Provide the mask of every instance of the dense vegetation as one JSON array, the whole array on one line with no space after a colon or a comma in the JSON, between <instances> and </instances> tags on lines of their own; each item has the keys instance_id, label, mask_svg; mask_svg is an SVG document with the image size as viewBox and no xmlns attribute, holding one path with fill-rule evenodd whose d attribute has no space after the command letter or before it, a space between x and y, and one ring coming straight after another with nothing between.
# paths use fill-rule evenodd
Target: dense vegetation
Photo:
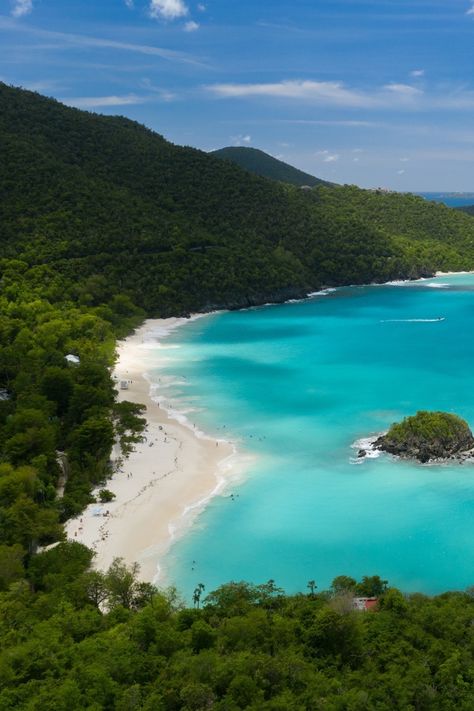
<instances>
[{"instance_id":1,"label":"dense vegetation","mask_svg":"<svg viewBox=\"0 0 474 711\"><path fill-rule=\"evenodd\" d=\"M230 582L206 597L201 585L196 590L194 610L181 606L174 590L158 593L149 585L137 583L136 572L117 560L105 575L89 570L90 552L78 543L69 543L34 558L25 579L20 579L0 596L0 704L1 710L56 711L115 709L122 711L237 711L242 708L257 711L402 711L415 710L470 711L474 706L474 652L473 637L474 599L471 593L447 593L434 599L418 594L404 596L376 576L357 583L345 576L336 579L330 591L319 594L312 580L304 594L288 597L271 580L262 585ZM352 612L352 593L381 596L374 612Z\"/></svg>"},{"instance_id":2,"label":"dense vegetation","mask_svg":"<svg viewBox=\"0 0 474 711\"><path fill-rule=\"evenodd\" d=\"M471 598L460 593L433 600L388 593L381 612L363 617L347 612L326 596L283 597L273 586L255 589L244 585L227 587L209 598L203 610L180 610L173 598L157 595L118 563L105 577L89 570L91 552L66 543L40 555L37 548L63 539L62 522L91 501L91 487L107 482L112 441L118 437L126 451L144 427L140 406L115 402L111 374L115 342L148 315L179 314L220 305L238 306L297 295L322 285L416 276L436 270L474 267L474 223L468 216L411 196L372 193L352 187L302 190L248 174L239 167L192 149L174 146L140 125L119 117L107 118L69 109L54 101L0 84L0 639L0 708L156 709L315 708L470 708ZM65 360L68 353L79 358L78 365Z\"/></svg>"},{"instance_id":3,"label":"dense vegetation","mask_svg":"<svg viewBox=\"0 0 474 711\"><path fill-rule=\"evenodd\" d=\"M286 183L300 187L305 186L314 187L320 185L330 186L331 184L302 171L258 149L247 147L227 147L212 152L213 156L230 161L254 174L274 180Z\"/></svg>"},{"instance_id":4,"label":"dense vegetation","mask_svg":"<svg viewBox=\"0 0 474 711\"><path fill-rule=\"evenodd\" d=\"M474 216L474 205L468 205L470 206L465 206L457 208L458 209L461 211L466 213L472 216Z\"/></svg>"},{"instance_id":5,"label":"dense vegetation","mask_svg":"<svg viewBox=\"0 0 474 711\"><path fill-rule=\"evenodd\" d=\"M387 434L379 438L375 443L376 447L397 455L415 458L423 462L439 458L447 458L470 451L474 446L474 438L467 422L454 414L435 411L419 411L413 416L406 417L402 422L392 424Z\"/></svg>"},{"instance_id":6,"label":"dense vegetation","mask_svg":"<svg viewBox=\"0 0 474 711\"><path fill-rule=\"evenodd\" d=\"M66 107L54 101L0 84L0 139L3 153L0 165L0 223L3 256L22 261L35 277L42 268L45 280L61 282L50 298L67 298L79 304L98 306L120 292L150 314L167 315L227 305L235 306L301 295L322 285L366 282L421 275L440 269L472 268L474 261L474 223L466 215L415 197L374 193L353 188L317 188L310 192L252 175L237 166L194 149L175 146L144 127L124 118L97 116Z\"/></svg>"}]
</instances>

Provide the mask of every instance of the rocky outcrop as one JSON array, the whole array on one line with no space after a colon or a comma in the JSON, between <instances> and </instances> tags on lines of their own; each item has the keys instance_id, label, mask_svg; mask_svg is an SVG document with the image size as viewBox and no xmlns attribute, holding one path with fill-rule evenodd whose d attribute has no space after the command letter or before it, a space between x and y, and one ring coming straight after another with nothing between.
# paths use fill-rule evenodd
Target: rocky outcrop
<instances>
[{"instance_id":1,"label":"rocky outcrop","mask_svg":"<svg viewBox=\"0 0 474 711\"><path fill-rule=\"evenodd\" d=\"M385 435L380 436L374 443L373 447L401 457L415 459L423 463L431 461L443 461L453 459L461 461L474 456L474 437L467 423L459 417L450 413L419 411L415 416L407 417L400 423L393 424Z\"/></svg>"}]
</instances>

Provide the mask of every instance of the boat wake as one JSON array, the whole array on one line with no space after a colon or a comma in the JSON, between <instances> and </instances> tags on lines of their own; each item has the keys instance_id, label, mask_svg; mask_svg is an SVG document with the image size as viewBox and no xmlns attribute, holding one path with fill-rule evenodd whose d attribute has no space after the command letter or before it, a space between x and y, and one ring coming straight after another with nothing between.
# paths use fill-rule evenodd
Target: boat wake
<instances>
[{"instance_id":1,"label":"boat wake","mask_svg":"<svg viewBox=\"0 0 474 711\"><path fill-rule=\"evenodd\" d=\"M436 318L423 318L401 319L385 319L380 321L380 323L436 323L445 321L447 319L444 317L440 317Z\"/></svg>"}]
</instances>

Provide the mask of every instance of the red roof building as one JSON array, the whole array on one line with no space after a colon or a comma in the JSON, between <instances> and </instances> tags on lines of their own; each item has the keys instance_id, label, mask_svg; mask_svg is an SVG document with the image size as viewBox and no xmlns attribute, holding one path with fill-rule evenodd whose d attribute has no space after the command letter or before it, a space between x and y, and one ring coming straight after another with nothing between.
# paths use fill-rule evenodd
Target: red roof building
<instances>
[{"instance_id":1,"label":"red roof building","mask_svg":"<svg viewBox=\"0 0 474 711\"><path fill-rule=\"evenodd\" d=\"M374 597L354 597L352 601L353 609L360 611L368 611L376 609L378 601L378 598Z\"/></svg>"}]
</instances>

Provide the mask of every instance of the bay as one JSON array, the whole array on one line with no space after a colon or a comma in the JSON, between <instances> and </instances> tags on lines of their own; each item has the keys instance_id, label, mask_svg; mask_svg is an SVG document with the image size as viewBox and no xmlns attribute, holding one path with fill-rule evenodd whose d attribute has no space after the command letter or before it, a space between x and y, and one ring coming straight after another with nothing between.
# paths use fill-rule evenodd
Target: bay
<instances>
[{"instance_id":1,"label":"bay","mask_svg":"<svg viewBox=\"0 0 474 711\"><path fill-rule=\"evenodd\" d=\"M167 582L174 582L188 599L199 581L210 590L229 580L263 582L271 578L291 593L304 590L311 578L324 590L336 575L380 575L402 590L430 593L463 588L474 583L474 468L471 464L424 466L386 456L359 461L356 441L387 429L391 423L422 408L455 412L474 425L474 275L468 274L390 285L340 288L301 302L234 312L220 312L192 322L167 338L167 360L154 375L167 383L166 396L170 407L188 412L187 417L212 436L234 439L240 452L253 456L243 480L212 500L187 535L174 544L165 562Z\"/></svg>"}]
</instances>

